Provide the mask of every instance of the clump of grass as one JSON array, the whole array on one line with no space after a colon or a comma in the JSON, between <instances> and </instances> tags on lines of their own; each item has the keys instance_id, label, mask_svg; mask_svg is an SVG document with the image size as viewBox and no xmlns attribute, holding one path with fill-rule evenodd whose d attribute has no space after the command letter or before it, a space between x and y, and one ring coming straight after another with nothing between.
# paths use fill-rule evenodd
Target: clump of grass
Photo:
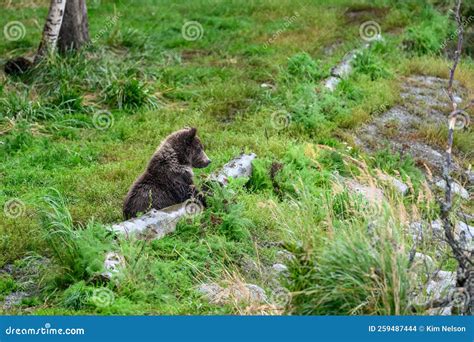
<instances>
[{"instance_id":1,"label":"clump of grass","mask_svg":"<svg viewBox=\"0 0 474 342\"><path fill-rule=\"evenodd\" d=\"M148 41L148 36L143 34L142 32L136 29L130 28L126 28L128 29L122 30L116 29L111 31L111 34L107 36L106 42L108 45L116 47L134 48L140 50L146 47L147 39Z\"/></svg>"},{"instance_id":2,"label":"clump of grass","mask_svg":"<svg viewBox=\"0 0 474 342\"><path fill-rule=\"evenodd\" d=\"M54 193L45 197L45 200L50 210L44 213L42 226L44 230L44 238L49 248L49 251L56 262L62 269L63 275L61 281L67 284L76 281L85 280L89 280L95 275L103 271L103 258L105 253L112 250L111 236L103 226L91 221L84 227L75 227L66 203L63 197L56 190Z\"/></svg>"},{"instance_id":3,"label":"clump of grass","mask_svg":"<svg viewBox=\"0 0 474 342\"><path fill-rule=\"evenodd\" d=\"M417 24L407 29L404 35L403 44L403 48L408 52L417 55L421 55L433 53L439 53L443 47L443 42L451 29L447 17L439 15L431 8L427 7L422 10L420 17L420 22Z\"/></svg>"},{"instance_id":4,"label":"clump of grass","mask_svg":"<svg viewBox=\"0 0 474 342\"><path fill-rule=\"evenodd\" d=\"M53 99L52 104L62 110L69 112L80 112L84 110L83 103L83 98L80 91L67 85L62 85L58 90Z\"/></svg>"},{"instance_id":5,"label":"clump of grass","mask_svg":"<svg viewBox=\"0 0 474 342\"><path fill-rule=\"evenodd\" d=\"M0 299L1 301L4 297L17 289L17 284L14 279L10 275L6 274L0 274Z\"/></svg>"},{"instance_id":6,"label":"clump of grass","mask_svg":"<svg viewBox=\"0 0 474 342\"><path fill-rule=\"evenodd\" d=\"M384 64L372 51L368 50L364 50L356 56L353 65L355 71L364 74L368 75L372 81L376 80L380 78L386 78L390 76L390 74L386 68Z\"/></svg>"},{"instance_id":7,"label":"clump of grass","mask_svg":"<svg viewBox=\"0 0 474 342\"><path fill-rule=\"evenodd\" d=\"M385 222L371 228L373 233L369 233L366 225L356 224L338 230L333 238L329 238L324 241L325 247L320 253L316 253L308 259L308 251L300 251L296 260L289 266L290 276L288 283L289 289L298 294L293 297L292 310L293 314L332 315L375 314L386 315L394 315L405 314L408 306L409 280L407 276L408 260L407 256L399 252L400 246L400 240L396 228Z\"/></svg>"},{"instance_id":8,"label":"clump of grass","mask_svg":"<svg viewBox=\"0 0 474 342\"><path fill-rule=\"evenodd\" d=\"M296 81L315 82L319 80L323 77L323 73L320 66L318 62L313 59L308 53L304 52L295 55L289 58L287 68L287 73L289 80Z\"/></svg>"},{"instance_id":9,"label":"clump of grass","mask_svg":"<svg viewBox=\"0 0 474 342\"><path fill-rule=\"evenodd\" d=\"M7 154L12 154L27 148L33 144L34 139L31 133L30 129L30 125L25 120L21 120L16 123L14 127L9 133L9 135L5 138L4 143L0 146L5 152Z\"/></svg>"},{"instance_id":10,"label":"clump of grass","mask_svg":"<svg viewBox=\"0 0 474 342\"><path fill-rule=\"evenodd\" d=\"M105 102L110 105L116 108L128 110L132 110L146 106L150 108L156 108L158 104L157 98L152 94L150 88L144 83L137 79L133 78L134 79L121 80L117 80L110 83L104 90Z\"/></svg>"},{"instance_id":11,"label":"clump of grass","mask_svg":"<svg viewBox=\"0 0 474 342\"><path fill-rule=\"evenodd\" d=\"M272 182L270 176L270 164L267 160L261 159L257 159L252 162L252 174L249 180L248 187L253 191L266 190L272 188Z\"/></svg>"},{"instance_id":12,"label":"clump of grass","mask_svg":"<svg viewBox=\"0 0 474 342\"><path fill-rule=\"evenodd\" d=\"M417 168L413 159L409 156L402 156L398 153L394 153L388 150L382 150L375 153L373 157L369 160L372 167L378 168L389 174L395 175L399 175L405 180L409 179L417 187L424 179L423 173Z\"/></svg>"}]
</instances>

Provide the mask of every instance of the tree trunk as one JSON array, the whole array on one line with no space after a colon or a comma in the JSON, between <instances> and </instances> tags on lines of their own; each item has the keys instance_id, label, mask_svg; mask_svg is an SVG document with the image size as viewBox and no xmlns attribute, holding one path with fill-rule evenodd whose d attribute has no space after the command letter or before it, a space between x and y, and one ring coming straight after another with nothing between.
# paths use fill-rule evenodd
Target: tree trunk
<instances>
[{"instance_id":1,"label":"tree trunk","mask_svg":"<svg viewBox=\"0 0 474 342\"><path fill-rule=\"evenodd\" d=\"M85 0L68 0L66 5L63 22L59 34L58 47L59 51L63 53L72 50L78 50L90 41L88 29L88 20L86 2Z\"/></svg>"},{"instance_id":2,"label":"tree trunk","mask_svg":"<svg viewBox=\"0 0 474 342\"><path fill-rule=\"evenodd\" d=\"M50 6L47 18L44 27L41 41L34 61L37 62L49 52L53 51L55 49L62 23L66 4L66 0L51 0Z\"/></svg>"}]
</instances>

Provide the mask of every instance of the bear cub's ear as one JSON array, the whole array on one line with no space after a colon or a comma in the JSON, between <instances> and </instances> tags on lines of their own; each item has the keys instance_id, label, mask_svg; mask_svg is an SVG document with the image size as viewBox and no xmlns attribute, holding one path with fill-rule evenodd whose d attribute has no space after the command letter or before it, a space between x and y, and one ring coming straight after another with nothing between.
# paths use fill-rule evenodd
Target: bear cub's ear
<instances>
[{"instance_id":1,"label":"bear cub's ear","mask_svg":"<svg viewBox=\"0 0 474 342\"><path fill-rule=\"evenodd\" d=\"M187 137L188 141L193 141L197 133L197 129L193 127L191 128L189 128L187 133Z\"/></svg>"}]
</instances>

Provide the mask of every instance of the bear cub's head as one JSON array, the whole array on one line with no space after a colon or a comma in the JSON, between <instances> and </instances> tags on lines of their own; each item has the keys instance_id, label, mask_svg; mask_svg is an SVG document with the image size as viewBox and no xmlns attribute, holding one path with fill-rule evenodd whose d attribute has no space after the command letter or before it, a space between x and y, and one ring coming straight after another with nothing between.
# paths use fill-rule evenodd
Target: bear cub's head
<instances>
[{"instance_id":1,"label":"bear cub's head","mask_svg":"<svg viewBox=\"0 0 474 342\"><path fill-rule=\"evenodd\" d=\"M185 128L173 134L170 140L171 145L178 158L179 162L184 165L189 165L195 168L203 168L208 166L211 162L211 161L208 157L204 151L204 148L197 134L197 128Z\"/></svg>"}]
</instances>

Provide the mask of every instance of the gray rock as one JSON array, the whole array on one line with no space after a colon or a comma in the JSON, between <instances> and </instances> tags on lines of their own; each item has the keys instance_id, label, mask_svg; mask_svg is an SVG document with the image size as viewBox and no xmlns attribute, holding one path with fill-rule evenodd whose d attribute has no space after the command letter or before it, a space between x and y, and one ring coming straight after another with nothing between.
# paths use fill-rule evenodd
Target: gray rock
<instances>
[{"instance_id":1,"label":"gray rock","mask_svg":"<svg viewBox=\"0 0 474 342\"><path fill-rule=\"evenodd\" d=\"M13 292L6 296L4 300L3 309L7 310L12 308L20 304L24 298L26 298L30 295L26 292L18 291L17 292Z\"/></svg>"},{"instance_id":2,"label":"gray rock","mask_svg":"<svg viewBox=\"0 0 474 342\"><path fill-rule=\"evenodd\" d=\"M113 278L113 276L119 273L121 269L125 268L125 261L124 257L120 254L115 252L110 252L106 254L104 264L104 268L106 271L101 275L104 277L109 280Z\"/></svg>"},{"instance_id":3,"label":"gray rock","mask_svg":"<svg viewBox=\"0 0 474 342\"><path fill-rule=\"evenodd\" d=\"M461 198L465 199L469 199L469 192L463 187L459 184L453 181L451 187L452 193L459 195ZM444 191L446 190L446 181L443 179L435 183L436 186Z\"/></svg>"},{"instance_id":4,"label":"gray rock","mask_svg":"<svg viewBox=\"0 0 474 342\"><path fill-rule=\"evenodd\" d=\"M465 222L459 221L456 226L456 232L459 234L464 234L468 237L470 238L474 238L474 227L467 224Z\"/></svg>"},{"instance_id":5,"label":"gray rock","mask_svg":"<svg viewBox=\"0 0 474 342\"><path fill-rule=\"evenodd\" d=\"M413 222L409 224L408 231L409 233L412 237L413 241L417 241L418 242L422 241L424 236L423 225L421 222Z\"/></svg>"},{"instance_id":6,"label":"gray rock","mask_svg":"<svg viewBox=\"0 0 474 342\"><path fill-rule=\"evenodd\" d=\"M267 302L267 297L264 290L260 287L254 284L236 283L224 288L214 283L202 284L197 289L210 303L220 305L231 303L238 303L243 302L253 304L263 303Z\"/></svg>"},{"instance_id":7,"label":"gray rock","mask_svg":"<svg viewBox=\"0 0 474 342\"><path fill-rule=\"evenodd\" d=\"M382 190L372 186L366 186L361 184L354 180L346 178L343 178L343 183L351 192L360 194L369 202L380 204L385 201L385 198Z\"/></svg>"},{"instance_id":8,"label":"gray rock","mask_svg":"<svg viewBox=\"0 0 474 342\"><path fill-rule=\"evenodd\" d=\"M387 182L398 192L403 195L405 195L408 191L408 186L403 182L392 176L384 174L379 174L378 176L380 180Z\"/></svg>"},{"instance_id":9,"label":"gray rock","mask_svg":"<svg viewBox=\"0 0 474 342\"><path fill-rule=\"evenodd\" d=\"M295 256L290 252L286 250L281 250L276 252L276 256L278 260L282 263L283 263L294 260L295 258Z\"/></svg>"},{"instance_id":10,"label":"gray rock","mask_svg":"<svg viewBox=\"0 0 474 342\"><path fill-rule=\"evenodd\" d=\"M437 219L438 220L433 221L430 223L430 227L432 231L433 234L437 236L444 236L444 229L441 220Z\"/></svg>"},{"instance_id":11,"label":"gray rock","mask_svg":"<svg viewBox=\"0 0 474 342\"><path fill-rule=\"evenodd\" d=\"M471 170L466 170L465 172L467 179L470 184L474 184L474 172Z\"/></svg>"},{"instance_id":12,"label":"gray rock","mask_svg":"<svg viewBox=\"0 0 474 342\"><path fill-rule=\"evenodd\" d=\"M431 316L448 316L452 315L452 306L448 306L446 307L436 308L432 308L427 310L427 314Z\"/></svg>"},{"instance_id":13,"label":"gray rock","mask_svg":"<svg viewBox=\"0 0 474 342\"><path fill-rule=\"evenodd\" d=\"M283 273L288 271L288 267L286 265L279 263L277 263L273 265L272 266L273 271L277 274Z\"/></svg>"},{"instance_id":14,"label":"gray rock","mask_svg":"<svg viewBox=\"0 0 474 342\"><path fill-rule=\"evenodd\" d=\"M456 233L458 237L461 244L462 248L467 250L472 251L474 250L474 227L467 224L461 221L459 221L456 226Z\"/></svg>"},{"instance_id":15,"label":"gray rock","mask_svg":"<svg viewBox=\"0 0 474 342\"><path fill-rule=\"evenodd\" d=\"M217 297L218 294L224 290L218 285L214 283L208 283L210 284L203 283L205 284L201 284L198 288L198 292L199 292L206 297L211 300Z\"/></svg>"},{"instance_id":16,"label":"gray rock","mask_svg":"<svg viewBox=\"0 0 474 342\"><path fill-rule=\"evenodd\" d=\"M431 257L422 253L416 252L414 258L413 262L412 267L418 274L431 274L436 270L436 266L435 263Z\"/></svg>"}]
</instances>

